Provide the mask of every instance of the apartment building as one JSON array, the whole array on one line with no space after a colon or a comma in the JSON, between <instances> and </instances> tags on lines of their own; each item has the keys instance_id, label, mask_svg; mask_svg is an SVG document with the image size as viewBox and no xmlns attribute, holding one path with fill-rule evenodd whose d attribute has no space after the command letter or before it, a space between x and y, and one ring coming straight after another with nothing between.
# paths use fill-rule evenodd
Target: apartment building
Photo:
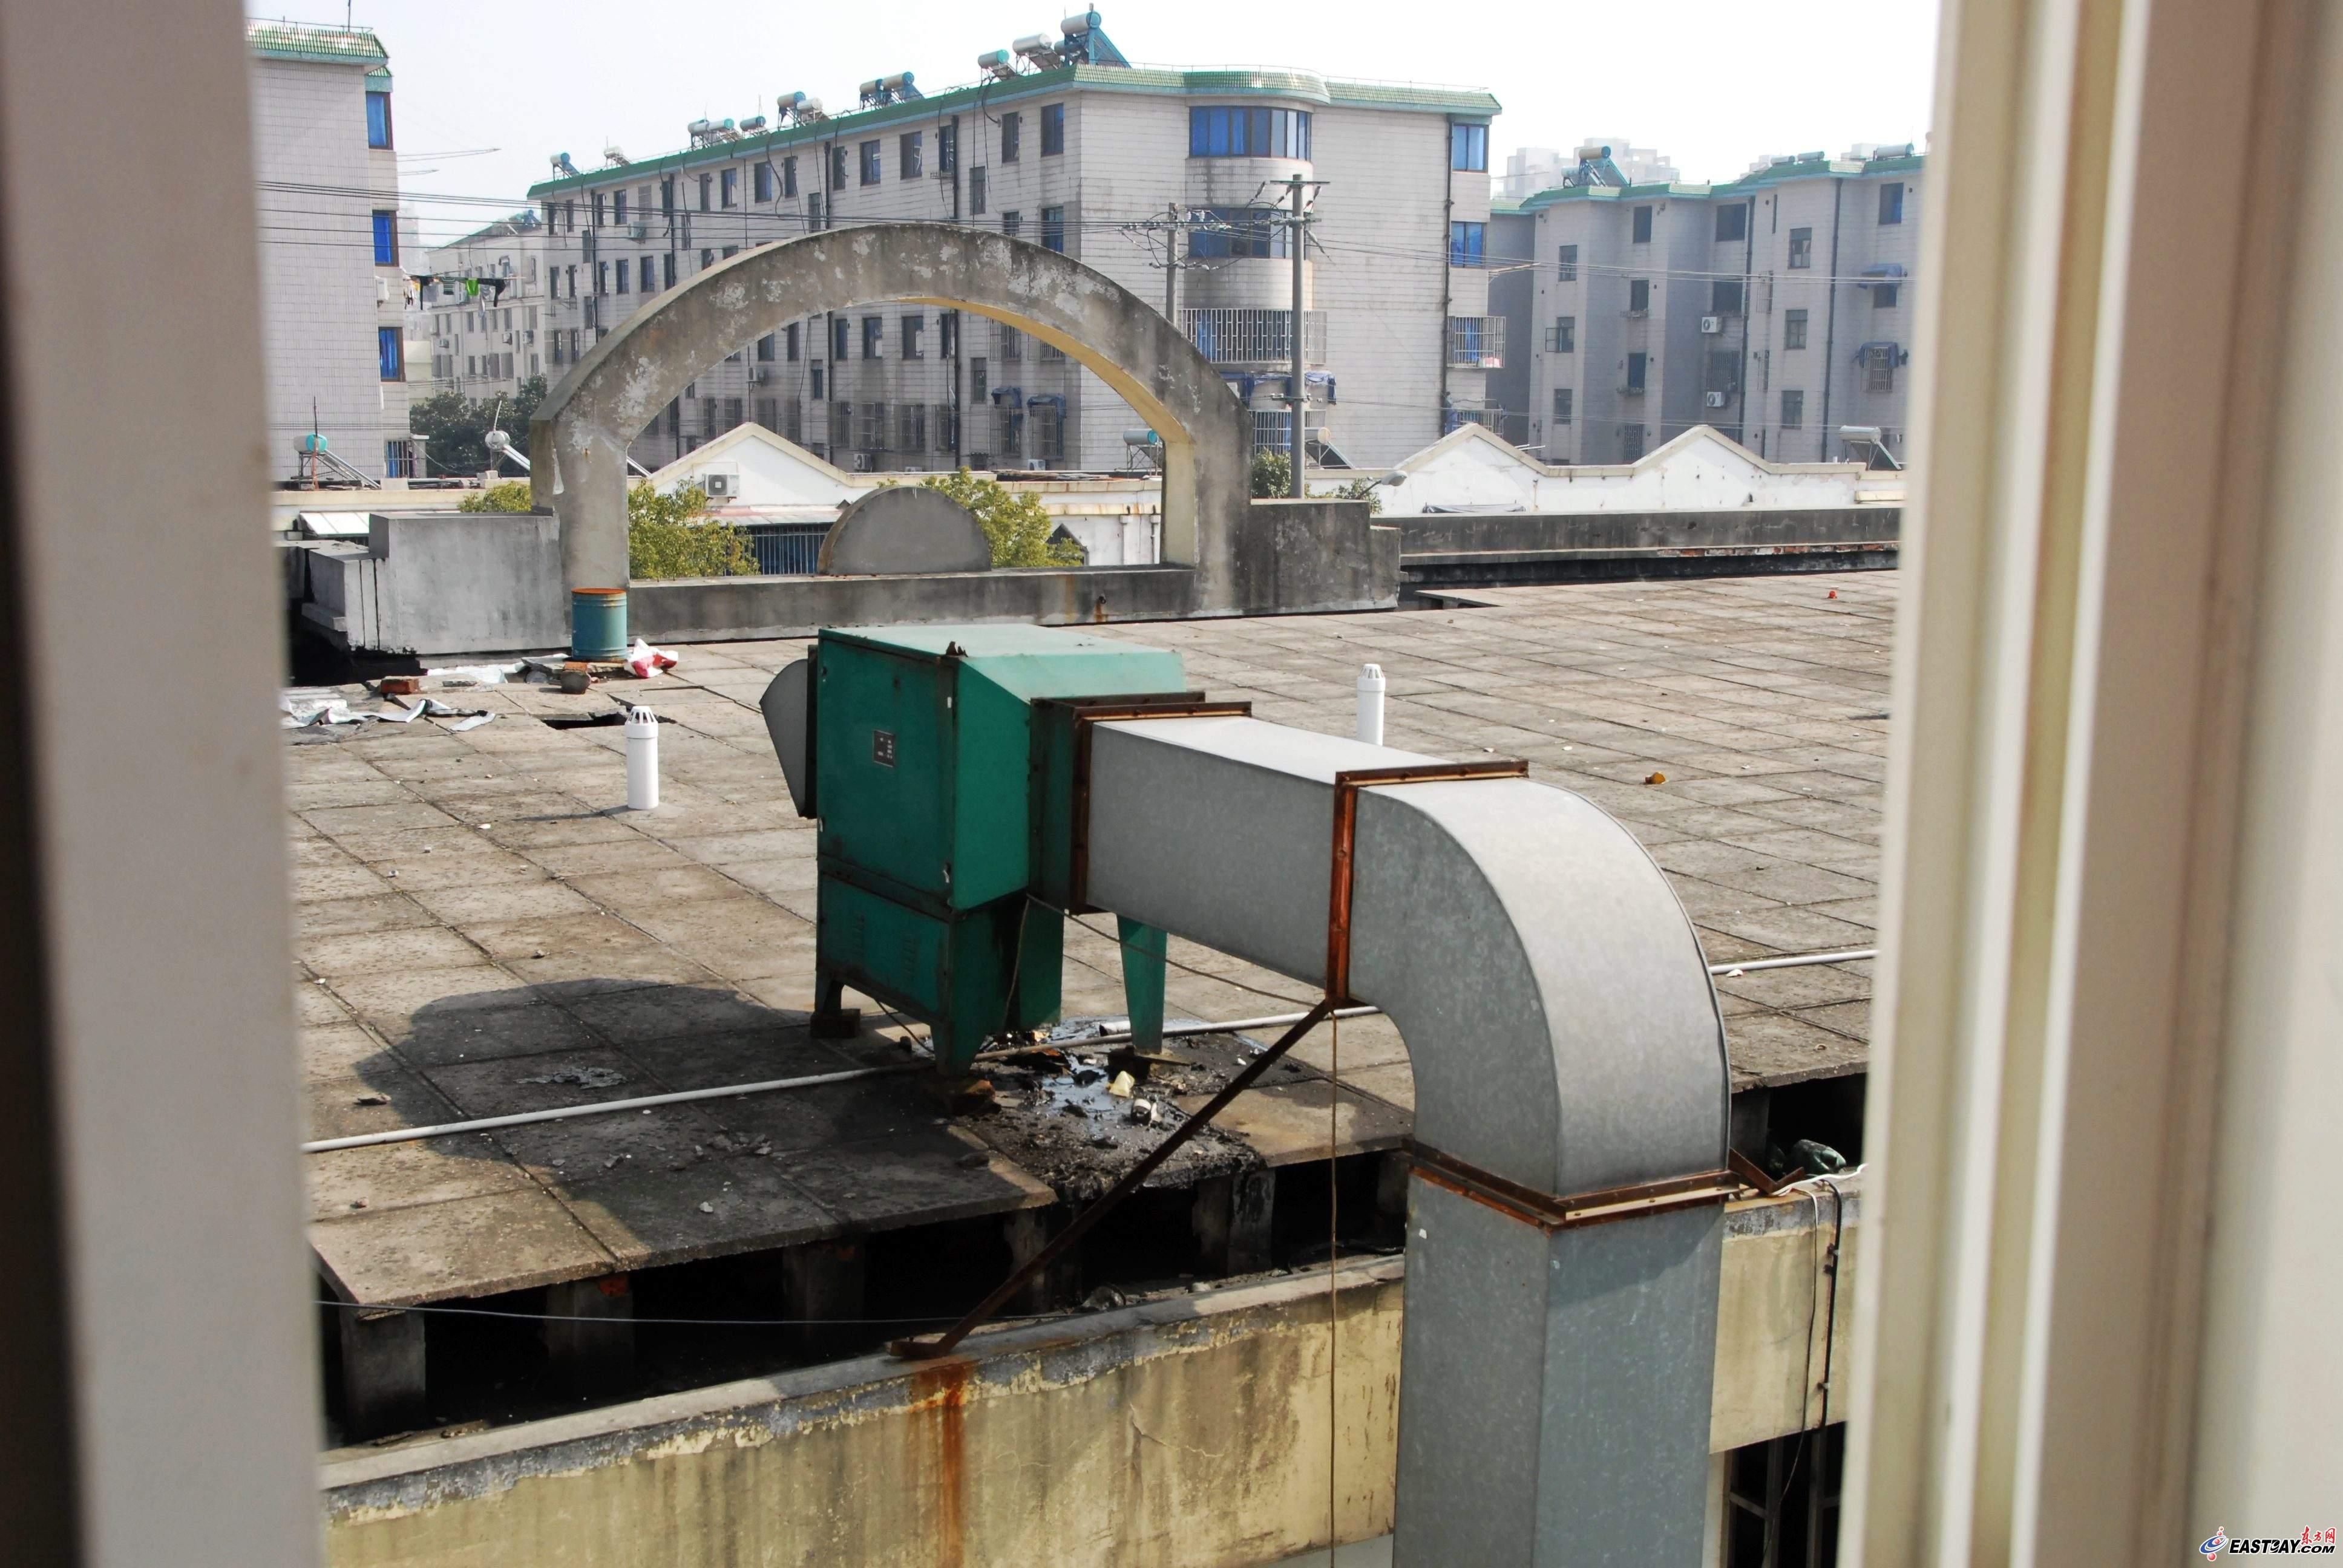
<instances>
[{"instance_id":1,"label":"apartment building","mask_svg":"<svg viewBox=\"0 0 2343 1568\"><path fill-rule=\"evenodd\" d=\"M1766 457L1790 462L1904 456L1922 157L1913 147L1859 145L1836 160L1819 153L1762 160L1740 179L1715 186L1633 182L1597 144L1586 147L1567 183L1519 204L1534 223L1534 341L1524 444L1540 447L1549 462L1627 462L1696 424L1711 425Z\"/></svg>"},{"instance_id":2,"label":"apartment building","mask_svg":"<svg viewBox=\"0 0 2343 1568\"><path fill-rule=\"evenodd\" d=\"M268 460L272 477L291 482L317 469L321 479L379 481L411 477L417 455L408 437L407 227L400 216L391 80L387 52L372 32L251 20L247 23L268 401Z\"/></svg>"},{"instance_id":3,"label":"apartment building","mask_svg":"<svg viewBox=\"0 0 2343 1568\"><path fill-rule=\"evenodd\" d=\"M1305 429L1321 461L1362 466L1393 462L1488 407L1485 377L1506 351L1485 302L1489 125L1499 106L1487 92L1335 80L1303 70L1133 68L1090 14L1069 19L1062 40L1034 39L983 57L984 80L925 96L906 75L865 83L855 106L826 113L799 94L784 98L776 122L695 122L684 151L577 172L564 154L552 178L532 189L547 234L546 367L551 377L646 300L743 248L840 225L913 219L990 226L1071 255L1151 302L1166 300L1168 251L1179 319L1252 410L1257 440L1285 444L1292 307L1290 230L1277 220L1292 176L1306 180L1312 223L1304 271ZM878 304L792 323L706 373L638 439L633 455L654 468L748 420L759 423L849 469L1129 467L1137 459L1124 436L1141 423L1103 383L1055 349L990 320L930 308Z\"/></svg>"},{"instance_id":4,"label":"apartment building","mask_svg":"<svg viewBox=\"0 0 2343 1568\"><path fill-rule=\"evenodd\" d=\"M430 251L419 304L429 359L418 367L435 393L453 389L475 399L511 395L528 378L548 375L551 327L544 319L554 283L546 218L534 207L514 213Z\"/></svg>"}]
</instances>

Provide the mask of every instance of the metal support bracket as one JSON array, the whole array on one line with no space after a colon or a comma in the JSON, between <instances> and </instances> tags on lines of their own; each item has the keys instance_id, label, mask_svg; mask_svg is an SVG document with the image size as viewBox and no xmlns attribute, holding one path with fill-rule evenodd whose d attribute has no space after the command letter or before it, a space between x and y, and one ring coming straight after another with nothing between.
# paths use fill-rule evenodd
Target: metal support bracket
<instances>
[{"instance_id":1,"label":"metal support bracket","mask_svg":"<svg viewBox=\"0 0 2343 1568\"><path fill-rule=\"evenodd\" d=\"M1744 1184L1735 1172L1720 1169L1664 1181L1558 1197L1529 1188L1408 1138L1402 1146L1416 1174L1438 1186L1546 1231L1601 1224L1650 1214L1728 1201Z\"/></svg>"}]
</instances>

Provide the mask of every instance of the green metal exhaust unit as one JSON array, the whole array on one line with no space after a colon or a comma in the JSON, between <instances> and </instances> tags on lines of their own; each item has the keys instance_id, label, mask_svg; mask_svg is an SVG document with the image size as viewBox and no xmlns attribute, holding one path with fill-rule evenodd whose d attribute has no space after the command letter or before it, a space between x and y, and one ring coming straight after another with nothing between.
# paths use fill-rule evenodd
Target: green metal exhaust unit
<instances>
[{"instance_id":1,"label":"green metal exhaust unit","mask_svg":"<svg viewBox=\"0 0 2343 1568\"><path fill-rule=\"evenodd\" d=\"M1074 707L1083 699L1188 697L1179 655L1073 632L1012 624L823 629L810 655L778 675L762 704L799 814L820 819L816 1032L851 1030L840 992L849 985L930 1027L940 1069L964 1072L988 1038L1054 1024L1061 1010L1062 910L1073 905ZM1161 1039L1164 934L1124 921L1123 970L1134 1032Z\"/></svg>"}]
</instances>

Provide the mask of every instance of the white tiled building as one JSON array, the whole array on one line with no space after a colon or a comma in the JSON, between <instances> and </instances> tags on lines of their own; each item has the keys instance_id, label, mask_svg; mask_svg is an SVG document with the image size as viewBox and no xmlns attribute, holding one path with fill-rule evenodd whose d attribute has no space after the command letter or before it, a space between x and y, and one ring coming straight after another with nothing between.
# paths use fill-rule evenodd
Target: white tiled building
<instances>
[{"instance_id":1,"label":"white tiled building","mask_svg":"<svg viewBox=\"0 0 2343 1568\"><path fill-rule=\"evenodd\" d=\"M533 207L498 220L429 253L427 282L421 290L422 330L427 341L428 361L415 367L414 379L428 379L432 392L456 390L476 399L514 394L523 381L548 373L549 241L542 215ZM495 279L502 288L477 286Z\"/></svg>"},{"instance_id":2,"label":"white tiled building","mask_svg":"<svg viewBox=\"0 0 2343 1568\"><path fill-rule=\"evenodd\" d=\"M1482 91L1335 81L1302 70L1131 68L1098 28L1094 15L1055 46L977 85L906 99L894 88L866 94L870 106L819 117L798 111L774 130L701 129L686 151L549 180L531 190L546 220L550 297L541 340L549 377L653 295L739 249L824 227L908 218L989 226L1061 249L1153 302L1164 299L1166 231L1131 227L1170 213L1211 213L1210 226L1177 234L1182 321L1253 409L1258 437L1282 446L1291 277L1284 230L1260 221L1293 173L1316 182L1302 337L1312 404L1306 423L1329 459L1362 466L1396 461L1486 406L1485 367L1506 352L1486 307L1487 144L1496 101ZM1131 467L1124 433L1140 423L1102 382L1061 355L987 320L887 305L795 323L705 376L636 442L634 457L654 468L747 420L763 424L849 469Z\"/></svg>"},{"instance_id":3,"label":"white tiled building","mask_svg":"<svg viewBox=\"0 0 2343 1568\"><path fill-rule=\"evenodd\" d=\"M407 433L406 285L387 55L372 32L255 21L247 23L260 238L261 292L268 386L268 456L271 477L288 480L301 474L304 438L321 434L332 457L370 480L408 477L415 458Z\"/></svg>"},{"instance_id":4,"label":"white tiled building","mask_svg":"<svg viewBox=\"0 0 2343 1568\"><path fill-rule=\"evenodd\" d=\"M1534 294L1526 441L1553 463L1626 463L1697 424L1710 425L1766 458L1792 462L1868 457L1870 444L1843 437L1847 427L1876 427L1888 456L1904 457L1923 158L1911 147L1861 146L1838 160L1816 155L1762 161L1742 178L1724 185L1630 184L1603 157L1583 159L1568 185L1524 199L1520 211L1534 223Z\"/></svg>"}]
</instances>

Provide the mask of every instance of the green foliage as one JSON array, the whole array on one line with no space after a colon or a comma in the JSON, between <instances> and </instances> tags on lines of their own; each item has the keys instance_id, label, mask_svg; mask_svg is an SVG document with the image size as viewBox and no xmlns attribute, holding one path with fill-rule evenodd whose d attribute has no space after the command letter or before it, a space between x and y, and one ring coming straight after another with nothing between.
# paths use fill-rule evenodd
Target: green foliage
<instances>
[{"instance_id":1,"label":"green foliage","mask_svg":"<svg viewBox=\"0 0 2343 1568\"><path fill-rule=\"evenodd\" d=\"M511 438L511 450L528 456L529 421L548 391L547 380L541 375L523 381L514 396L475 400L451 389L414 403L409 409L409 432L426 438L427 463L437 474L475 475L488 469L490 457L484 438L491 427L501 427Z\"/></svg>"},{"instance_id":2,"label":"green foliage","mask_svg":"<svg viewBox=\"0 0 2343 1568\"><path fill-rule=\"evenodd\" d=\"M1334 493L1339 498L1368 501L1372 515L1379 515L1383 509L1383 490L1372 479L1362 478L1350 481Z\"/></svg>"},{"instance_id":3,"label":"green foliage","mask_svg":"<svg viewBox=\"0 0 2343 1568\"><path fill-rule=\"evenodd\" d=\"M1251 496L1255 498L1274 498L1289 497L1291 491L1292 473L1290 459L1284 452L1270 447L1260 447L1255 450L1251 469Z\"/></svg>"},{"instance_id":4,"label":"green foliage","mask_svg":"<svg viewBox=\"0 0 2343 1568\"><path fill-rule=\"evenodd\" d=\"M697 486L663 496L649 482L638 482L628 491L629 576L638 580L756 574L758 568L752 548L743 529L704 517L708 497Z\"/></svg>"},{"instance_id":5,"label":"green foliage","mask_svg":"<svg viewBox=\"0 0 2343 1568\"><path fill-rule=\"evenodd\" d=\"M479 491L467 494L458 502L458 508L460 512L474 513L498 512L506 513L525 513L530 511L533 506L530 484L524 479L495 483Z\"/></svg>"},{"instance_id":6,"label":"green foliage","mask_svg":"<svg viewBox=\"0 0 2343 1568\"><path fill-rule=\"evenodd\" d=\"M1051 538L1054 524L1037 497L1012 492L994 478L976 477L964 467L953 474L931 476L922 481L924 487L940 491L973 514L988 537L995 568L1048 568L1084 565L1080 546L1070 539Z\"/></svg>"}]
</instances>

